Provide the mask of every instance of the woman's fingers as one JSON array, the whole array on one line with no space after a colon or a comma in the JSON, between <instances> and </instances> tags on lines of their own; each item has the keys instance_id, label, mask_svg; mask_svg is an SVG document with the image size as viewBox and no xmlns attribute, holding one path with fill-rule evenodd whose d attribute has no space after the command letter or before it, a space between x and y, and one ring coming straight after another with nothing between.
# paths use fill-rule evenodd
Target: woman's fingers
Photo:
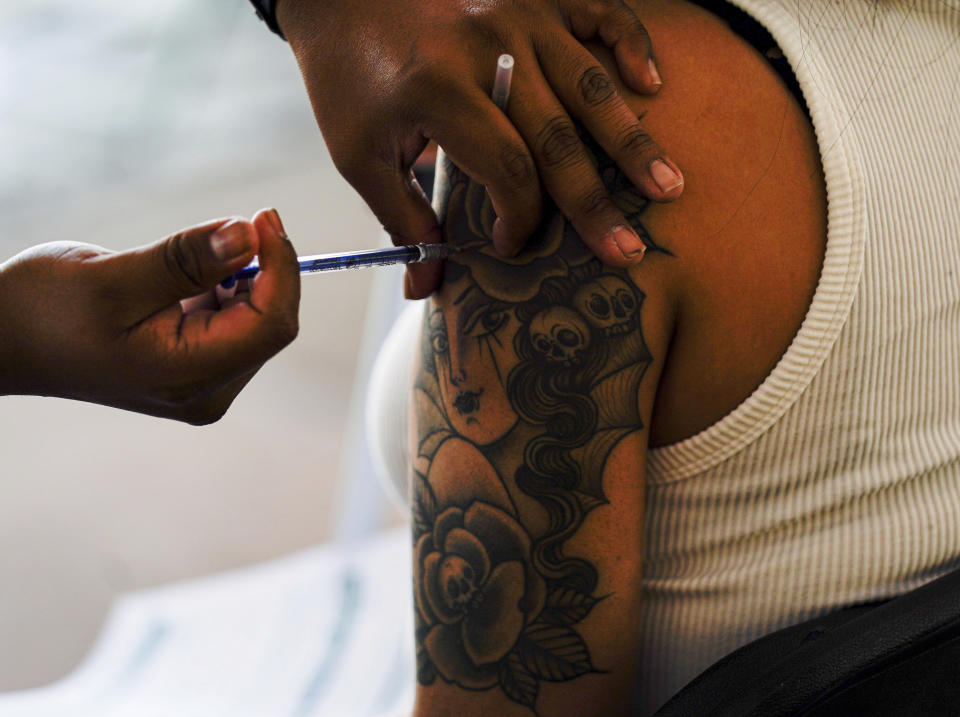
<instances>
[{"instance_id":1,"label":"woman's fingers","mask_svg":"<svg viewBox=\"0 0 960 717\"><path fill-rule=\"evenodd\" d=\"M583 144L572 121L552 92L532 59L528 58L525 71L519 68L515 71L513 82L514 90L507 108L511 117L530 147L541 173L541 179L562 213L566 216L583 240L605 264L625 266L641 261L645 246L610 197L597 173L595 165Z\"/></svg>"},{"instance_id":2,"label":"woman's fingers","mask_svg":"<svg viewBox=\"0 0 960 717\"><path fill-rule=\"evenodd\" d=\"M598 37L614 51L620 73L630 88L639 93L651 94L658 91L662 82L653 54L651 39L645 27L631 8L621 0L604 0L600 2L586 2L582 0L559 0L560 10L567 15L574 35L582 41Z\"/></svg>"},{"instance_id":3,"label":"woman's fingers","mask_svg":"<svg viewBox=\"0 0 960 717\"><path fill-rule=\"evenodd\" d=\"M253 281L246 301L228 302L219 310L196 310L184 313L179 305L171 306L135 328L132 334L134 352L141 355L156 370L163 369L156 381L170 388L171 401L175 403L189 399L191 395L209 392L260 365L292 341L297 334L300 287L296 252L279 227L279 217L272 211L259 213L252 222L259 236L259 272ZM157 358L162 346L165 357Z\"/></svg>"},{"instance_id":4,"label":"woman's fingers","mask_svg":"<svg viewBox=\"0 0 960 717\"><path fill-rule=\"evenodd\" d=\"M348 178L374 212L396 246L401 246L422 243L438 243L443 239L440 227L429 201L410 169L403 167L404 162L399 158L395 164L387 164L378 159L372 159L372 163L366 170ZM434 261L407 265L404 292L407 299L422 299L433 293L439 285L442 275L442 263Z\"/></svg>"},{"instance_id":5,"label":"woman's fingers","mask_svg":"<svg viewBox=\"0 0 960 717\"><path fill-rule=\"evenodd\" d=\"M466 118L463 122L451 124L443 122L428 126L428 130L456 166L475 181L485 185L498 218L494 227L492 240L500 254L511 255L518 252L540 221L542 198L534 160L523 139L505 115L496 107L488 96L478 89L468 92L456 91L451 87L451 113Z\"/></svg>"},{"instance_id":6,"label":"woman's fingers","mask_svg":"<svg viewBox=\"0 0 960 717\"><path fill-rule=\"evenodd\" d=\"M576 41L567 40L561 43L547 43L539 52L546 79L554 89L562 103L624 172L643 195L655 201L670 201L682 194L683 178L680 171L643 127L640 120L627 105L613 80L591 54Z\"/></svg>"},{"instance_id":7,"label":"woman's fingers","mask_svg":"<svg viewBox=\"0 0 960 717\"><path fill-rule=\"evenodd\" d=\"M397 244L440 241L436 217L409 177L409 170L427 136L435 139L468 176L486 186L500 220L494 226L494 243L504 254L516 251L539 224L542 203L539 180L562 212L573 220L589 245L608 261L623 261L610 230L623 222L601 190L568 119L571 114L605 137L604 146L617 146L618 156L631 163L627 175L638 178L655 146L634 121L585 102L568 99L569 63L537 49L552 44L563 48L596 37L612 48L627 84L639 92L655 92L660 84L648 34L632 9L621 0L518 0L490 3L458 3L393 0L379 3L278 3L278 21L300 64L319 124L337 167L366 200ZM499 54L508 53L516 57L515 78L527 76L527 102L542 98L544 105L515 115L512 100L505 118L488 98ZM440 277L438 267L419 266L408 271L407 295L417 297L431 293ZM681 190L660 190L674 166L666 162L653 166L658 182L640 181L640 190L659 202L676 198ZM637 243L626 232L618 234L624 246ZM587 77L585 91L596 92L595 78Z\"/></svg>"}]
</instances>

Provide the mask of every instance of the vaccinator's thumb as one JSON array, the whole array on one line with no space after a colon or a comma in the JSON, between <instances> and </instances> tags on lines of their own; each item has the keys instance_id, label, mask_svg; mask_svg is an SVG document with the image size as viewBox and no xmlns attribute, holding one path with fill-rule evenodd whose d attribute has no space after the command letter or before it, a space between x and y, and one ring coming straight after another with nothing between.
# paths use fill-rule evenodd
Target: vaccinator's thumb
<instances>
[{"instance_id":1,"label":"vaccinator's thumb","mask_svg":"<svg viewBox=\"0 0 960 717\"><path fill-rule=\"evenodd\" d=\"M206 292L250 262L257 252L259 243L257 231L249 221L241 219L221 219L183 230L151 245L116 255L111 260L121 265L130 298L138 313L147 316L186 298Z\"/></svg>"}]
</instances>

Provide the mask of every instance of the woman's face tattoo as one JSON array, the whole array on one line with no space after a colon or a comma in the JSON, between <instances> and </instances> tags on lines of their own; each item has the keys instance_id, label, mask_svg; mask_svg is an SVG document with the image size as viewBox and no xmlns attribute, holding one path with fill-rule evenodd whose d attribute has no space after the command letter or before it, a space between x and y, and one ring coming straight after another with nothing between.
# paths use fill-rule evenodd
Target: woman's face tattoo
<instances>
[{"instance_id":1,"label":"woman's face tattoo","mask_svg":"<svg viewBox=\"0 0 960 717\"><path fill-rule=\"evenodd\" d=\"M516 424L517 417L508 399L506 388L507 376L517 361L512 345L518 326L512 309L492 302L464 280L454 286L463 290L445 309L435 308L429 316L430 343L444 409L452 427L456 432L478 445L487 445L504 436Z\"/></svg>"}]
</instances>

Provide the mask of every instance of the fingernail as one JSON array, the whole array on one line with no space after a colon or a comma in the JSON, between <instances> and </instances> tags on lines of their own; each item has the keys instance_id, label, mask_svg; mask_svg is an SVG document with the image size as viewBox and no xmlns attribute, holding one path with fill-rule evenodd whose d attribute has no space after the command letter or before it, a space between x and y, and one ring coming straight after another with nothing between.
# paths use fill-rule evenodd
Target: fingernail
<instances>
[{"instance_id":1,"label":"fingernail","mask_svg":"<svg viewBox=\"0 0 960 717\"><path fill-rule=\"evenodd\" d=\"M250 247L248 234L244 227L236 221L231 221L217 229L210 238L211 248L218 261L225 262L240 256L247 252Z\"/></svg>"},{"instance_id":2,"label":"fingernail","mask_svg":"<svg viewBox=\"0 0 960 717\"><path fill-rule=\"evenodd\" d=\"M645 245L633 229L624 225L618 225L611 230L609 235L617 246L626 259L636 260L641 259L646 250Z\"/></svg>"},{"instance_id":3,"label":"fingernail","mask_svg":"<svg viewBox=\"0 0 960 717\"><path fill-rule=\"evenodd\" d=\"M648 69L652 84L658 86L662 85L662 80L655 63L653 59L649 57L648 62Z\"/></svg>"},{"instance_id":4,"label":"fingernail","mask_svg":"<svg viewBox=\"0 0 960 717\"><path fill-rule=\"evenodd\" d=\"M684 181L682 175L671 167L661 159L656 159L650 163L649 168L650 173L654 181L663 193L667 193L683 185Z\"/></svg>"},{"instance_id":5,"label":"fingernail","mask_svg":"<svg viewBox=\"0 0 960 717\"><path fill-rule=\"evenodd\" d=\"M282 238L288 238L279 215L276 209L270 209L267 214L267 217L274 231Z\"/></svg>"}]
</instances>

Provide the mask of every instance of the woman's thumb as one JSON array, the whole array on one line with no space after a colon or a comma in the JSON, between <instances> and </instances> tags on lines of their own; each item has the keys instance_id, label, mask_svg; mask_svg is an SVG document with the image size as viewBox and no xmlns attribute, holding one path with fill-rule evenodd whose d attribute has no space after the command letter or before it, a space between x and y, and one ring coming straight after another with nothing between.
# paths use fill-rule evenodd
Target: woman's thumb
<instances>
[{"instance_id":1,"label":"woman's thumb","mask_svg":"<svg viewBox=\"0 0 960 717\"><path fill-rule=\"evenodd\" d=\"M235 218L217 220L183 230L153 244L114 256L114 261L121 265L137 314L150 315L183 299L206 292L250 262L257 252L259 243L257 231L249 221Z\"/></svg>"},{"instance_id":2,"label":"woman's thumb","mask_svg":"<svg viewBox=\"0 0 960 717\"><path fill-rule=\"evenodd\" d=\"M243 259L241 266L247 263L255 253L257 233L252 224L245 220L234 219L227 222L215 230L206 243L196 239L197 257L202 264L199 271L208 271L214 284L227 277L222 272L233 273L239 260ZM206 262L202 250L207 244L212 254L212 261Z\"/></svg>"},{"instance_id":3,"label":"woman's thumb","mask_svg":"<svg viewBox=\"0 0 960 717\"><path fill-rule=\"evenodd\" d=\"M256 230L248 220L232 219L212 228L207 225L182 231L161 242L158 248L162 265L170 291L169 299L179 300L205 292L247 264L255 255L258 243Z\"/></svg>"}]
</instances>

